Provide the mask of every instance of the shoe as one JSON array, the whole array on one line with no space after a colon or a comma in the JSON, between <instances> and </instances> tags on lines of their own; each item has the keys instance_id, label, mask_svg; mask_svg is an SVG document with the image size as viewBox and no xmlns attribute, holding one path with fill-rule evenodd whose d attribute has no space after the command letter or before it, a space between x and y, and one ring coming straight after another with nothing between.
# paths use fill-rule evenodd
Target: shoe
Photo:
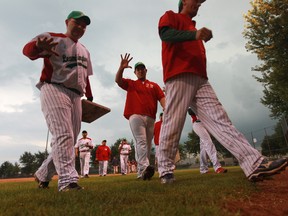
<instances>
[{"instance_id":1,"label":"shoe","mask_svg":"<svg viewBox=\"0 0 288 216\"><path fill-rule=\"evenodd\" d=\"M174 174L172 173L167 174L165 175L160 178L161 184L170 184L174 182L175 181Z\"/></svg>"},{"instance_id":2,"label":"shoe","mask_svg":"<svg viewBox=\"0 0 288 216\"><path fill-rule=\"evenodd\" d=\"M69 184L68 185L59 191L63 192L62 191L64 192L74 190L81 190L85 188L80 186L76 183L71 183Z\"/></svg>"},{"instance_id":3,"label":"shoe","mask_svg":"<svg viewBox=\"0 0 288 216\"><path fill-rule=\"evenodd\" d=\"M260 165L248 178L249 181L254 182L260 181L264 180L265 177L274 175L279 173L284 170L288 164L288 163L287 159L283 158L273 161L269 161L266 159L264 159Z\"/></svg>"},{"instance_id":4,"label":"shoe","mask_svg":"<svg viewBox=\"0 0 288 216\"><path fill-rule=\"evenodd\" d=\"M142 179L145 180L150 180L153 176L155 172L155 171L154 167L149 165L148 167L145 167L147 168L143 171L142 175Z\"/></svg>"},{"instance_id":5,"label":"shoe","mask_svg":"<svg viewBox=\"0 0 288 216\"><path fill-rule=\"evenodd\" d=\"M35 174L34 176L35 180L38 184L38 188L43 189L48 189L49 187L49 181L47 182L41 182Z\"/></svg>"},{"instance_id":6,"label":"shoe","mask_svg":"<svg viewBox=\"0 0 288 216\"><path fill-rule=\"evenodd\" d=\"M227 169L220 167L215 171L217 174L223 173L227 173L229 171Z\"/></svg>"},{"instance_id":7,"label":"shoe","mask_svg":"<svg viewBox=\"0 0 288 216\"><path fill-rule=\"evenodd\" d=\"M86 174L85 173L84 178L89 178L88 174Z\"/></svg>"}]
</instances>

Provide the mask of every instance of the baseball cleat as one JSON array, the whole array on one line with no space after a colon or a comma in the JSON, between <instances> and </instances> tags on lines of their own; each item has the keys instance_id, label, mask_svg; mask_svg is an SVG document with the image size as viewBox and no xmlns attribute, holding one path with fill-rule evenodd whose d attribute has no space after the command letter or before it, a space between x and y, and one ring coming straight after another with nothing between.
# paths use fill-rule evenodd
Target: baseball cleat
<instances>
[{"instance_id":1,"label":"baseball cleat","mask_svg":"<svg viewBox=\"0 0 288 216\"><path fill-rule=\"evenodd\" d=\"M222 173L226 173L229 171L227 169L220 167L216 170L217 175L218 174Z\"/></svg>"},{"instance_id":2,"label":"baseball cleat","mask_svg":"<svg viewBox=\"0 0 288 216\"><path fill-rule=\"evenodd\" d=\"M174 174L172 173L168 173L170 174L166 174L160 178L161 185L162 184L171 184L175 181Z\"/></svg>"},{"instance_id":3,"label":"baseball cleat","mask_svg":"<svg viewBox=\"0 0 288 216\"><path fill-rule=\"evenodd\" d=\"M49 180L48 182L44 182L40 181L36 175L34 173L34 178L35 180L38 184L38 188L43 189L48 189L49 187Z\"/></svg>"},{"instance_id":4,"label":"baseball cleat","mask_svg":"<svg viewBox=\"0 0 288 216\"><path fill-rule=\"evenodd\" d=\"M254 182L263 181L265 178L266 177L281 173L283 171L284 171L288 164L288 163L287 159L283 158L273 161L271 161L263 160L259 167L251 174L248 178L249 181Z\"/></svg>"},{"instance_id":5,"label":"baseball cleat","mask_svg":"<svg viewBox=\"0 0 288 216\"><path fill-rule=\"evenodd\" d=\"M82 190L85 188L80 186L76 183L71 183L69 184L60 190L62 192L70 191L75 190Z\"/></svg>"},{"instance_id":6,"label":"baseball cleat","mask_svg":"<svg viewBox=\"0 0 288 216\"><path fill-rule=\"evenodd\" d=\"M143 172L142 175L142 179L145 180L150 180L153 176L155 172L155 170L153 166L150 165L147 167L146 168Z\"/></svg>"}]
</instances>

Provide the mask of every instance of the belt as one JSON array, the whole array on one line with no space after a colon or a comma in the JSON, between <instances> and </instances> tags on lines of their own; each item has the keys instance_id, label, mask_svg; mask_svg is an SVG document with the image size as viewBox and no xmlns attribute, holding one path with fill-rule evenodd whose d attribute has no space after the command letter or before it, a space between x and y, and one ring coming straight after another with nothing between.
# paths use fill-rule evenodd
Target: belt
<instances>
[{"instance_id":1,"label":"belt","mask_svg":"<svg viewBox=\"0 0 288 216\"><path fill-rule=\"evenodd\" d=\"M44 81L49 84L53 84L65 87L67 89L68 89L73 92L76 93L76 94L81 96L81 92L78 90L73 88L69 88L65 86L61 83L56 83L54 82Z\"/></svg>"},{"instance_id":2,"label":"belt","mask_svg":"<svg viewBox=\"0 0 288 216\"><path fill-rule=\"evenodd\" d=\"M91 152L89 150L85 150L83 151L79 151L82 152Z\"/></svg>"}]
</instances>

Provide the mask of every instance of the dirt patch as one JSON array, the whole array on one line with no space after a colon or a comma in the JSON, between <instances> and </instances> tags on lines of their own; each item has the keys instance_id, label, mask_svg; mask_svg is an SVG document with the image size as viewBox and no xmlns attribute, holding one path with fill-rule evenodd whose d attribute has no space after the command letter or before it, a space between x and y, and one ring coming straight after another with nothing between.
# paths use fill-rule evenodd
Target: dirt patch
<instances>
[{"instance_id":1,"label":"dirt patch","mask_svg":"<svg viewBox=\"0 0 288 216\"><path fill-rule=\"evenodd\" d=\"M268 180L261 182L255 183L258 190L259 191L253 194L253 195L242 201L236 200L232 200L225 204L225 208L229 211L233 213L240 213L241 216L283 216L288 215L288 171L287 169L279 175L276 175L272 178Z\"/></svg>"}]
</instances>

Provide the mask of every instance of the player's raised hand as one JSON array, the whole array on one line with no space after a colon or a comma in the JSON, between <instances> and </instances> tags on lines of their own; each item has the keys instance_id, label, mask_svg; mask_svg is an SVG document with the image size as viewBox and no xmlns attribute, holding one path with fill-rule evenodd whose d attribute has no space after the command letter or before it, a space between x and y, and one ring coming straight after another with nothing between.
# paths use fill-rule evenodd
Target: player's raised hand
<instances>
[{"instance_id":1,"label":"player's raised hand","mask_svg":"<svg viewBox=\"0 0 288 216\"><path fill-rule=\"evenodd\" d=\"M197 29L196 36L196 40L204 40L206 42L208 41L213 37L212 32L210 29L204 27L202 28L198 30Z\"/></svg>"},{"instance_id":2,"label":"player's raised hand","mask_svg":"<svg viewBox=\"0 0 288 216\"><path fill-rule=\"evenodd\" d=\"M130 59L130 54L126 53L123 59L123 55L121 53L121 60L120 67L124 69L127 68L131 68L133 67L129 66L130 61L134 58L132 56Z\"/></svg>"},{"instance_id":3,"label":"player's raised hand","mask_svg":"<svg viewBox=\"0 0 288 216\"><path fill-rule=\"evenodd\" d=\"M40 49L47 51L52 54L57 55L55 56L59 56L54 50L56 46L57 44L58 46L58 42L53 42L53 38L49 38L49 39L46 37L42 38L38 38L36 44L36 46Z\"/></svg>"}]
</instances>

